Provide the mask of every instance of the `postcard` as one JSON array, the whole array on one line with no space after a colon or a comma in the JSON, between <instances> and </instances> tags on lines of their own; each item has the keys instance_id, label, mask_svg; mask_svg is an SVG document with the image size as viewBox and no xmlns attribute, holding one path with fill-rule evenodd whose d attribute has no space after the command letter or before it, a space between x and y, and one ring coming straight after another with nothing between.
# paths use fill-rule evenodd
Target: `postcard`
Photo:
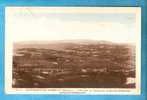
<instances>
[{"instance_id":1,"label":"postcard","mask_svg":"<svg viewBox=\"0 0 147 100\"><path fill-rule=\"evenodd\" d=\"M5 8L5 92L9 94L86 94L95 95L99 94L130 95L139 95L141 91L141 29L141 11L140 7L24 7L11 7L9 6Z\"/></svg>"}]
</instances>

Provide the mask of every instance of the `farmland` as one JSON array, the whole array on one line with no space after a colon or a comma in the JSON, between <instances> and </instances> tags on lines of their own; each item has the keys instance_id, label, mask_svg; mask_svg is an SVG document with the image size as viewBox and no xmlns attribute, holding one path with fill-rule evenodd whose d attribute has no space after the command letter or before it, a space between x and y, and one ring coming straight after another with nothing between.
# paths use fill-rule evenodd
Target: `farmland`
<instances>
[{"instance_id":1,"label":"farmland","mask_svg":"<svg viewBox=\"0 0 147 100\"><path fill-rule=\"evenodd\" d=\"M42 42L36 43L38 42L16 43L14 44L13 57L13 82L12 86L16 88L135 88L135 83L126 84L127 78L132 77L130 78L135 78L135 46L128 44L121 44L104 41L76 41L78 42L72 41L58 41L54 42Z\"/></svg>"}]
</instances>

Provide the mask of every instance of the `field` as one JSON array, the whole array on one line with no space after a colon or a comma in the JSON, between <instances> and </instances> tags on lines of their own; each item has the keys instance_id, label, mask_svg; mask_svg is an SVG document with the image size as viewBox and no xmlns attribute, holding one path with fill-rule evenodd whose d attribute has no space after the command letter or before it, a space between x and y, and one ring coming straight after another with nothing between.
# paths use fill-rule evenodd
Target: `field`
<instances>
[{"instance_id":1,"label":"field","mask_svg":"<svg viewBox=\"0 0 147 100\"><path fill-rule=\"evenodd\" d=\"M121 44L104 41L93 41L87 40L81 41L64 41L42 42L22 42L14 44L13 57L13 82L12 86L16 88L135 88L135 82L128 82L129 78L135 79L135 46L128 44Z\"/></svg>"}]
</instances>

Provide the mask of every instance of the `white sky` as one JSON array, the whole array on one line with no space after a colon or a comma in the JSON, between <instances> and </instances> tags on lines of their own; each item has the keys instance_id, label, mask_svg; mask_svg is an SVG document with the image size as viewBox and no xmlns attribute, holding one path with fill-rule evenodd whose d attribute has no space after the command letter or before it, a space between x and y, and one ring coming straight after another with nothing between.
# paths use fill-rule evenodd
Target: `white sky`
<instances>
[{"instance_id":1,"label":"white sky","mask_svg":"<svg viewBox=\"0 0 147 100\"><path fill-rule=\"evenodd\" d=\"M103 40L115 42L135 42L135 38L136 39L134 34L136 34L135 25L135 14L123 13L125 14L117 13L119 14L113 13L71 13L56 13L43 12L43 9L38 11L38 12L35 11L30 9L17 10L13 12L9 8L6 19L6 29L7 33L12 35L15 42L22 41L38 41L59 40L63 40L68 39L66 40L75 39L84 39ZM11 12L10 14L8 13Z\"/></svg>"}]
</instances>

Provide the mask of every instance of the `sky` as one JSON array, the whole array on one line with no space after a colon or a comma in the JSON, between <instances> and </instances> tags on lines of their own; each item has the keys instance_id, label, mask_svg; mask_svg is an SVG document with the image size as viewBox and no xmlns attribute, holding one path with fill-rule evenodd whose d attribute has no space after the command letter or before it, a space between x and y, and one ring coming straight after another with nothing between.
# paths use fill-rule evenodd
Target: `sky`
<instances>
[{"instance_id":1,"label":"sky","mask_svg":"<svg viewBox=\"0 0 147 100\"><path fill-rule=\"evenodd\" d=\"M136 31L135 28L135 22L136 18L134 13L83 13L76 12L72 13L63 13L59 11L59 13L42 12L41 10L37 12L33 10L27 9L23 10L17 10L13 12L10 13L12 14L7 13L6 22L6 32L12 36L14 41L14 42L25 41L41 41L60 40L81 39L98 40L102 40L116 42L135 42L135 35L134 35Z\"/></svg>"}]
</instances>

